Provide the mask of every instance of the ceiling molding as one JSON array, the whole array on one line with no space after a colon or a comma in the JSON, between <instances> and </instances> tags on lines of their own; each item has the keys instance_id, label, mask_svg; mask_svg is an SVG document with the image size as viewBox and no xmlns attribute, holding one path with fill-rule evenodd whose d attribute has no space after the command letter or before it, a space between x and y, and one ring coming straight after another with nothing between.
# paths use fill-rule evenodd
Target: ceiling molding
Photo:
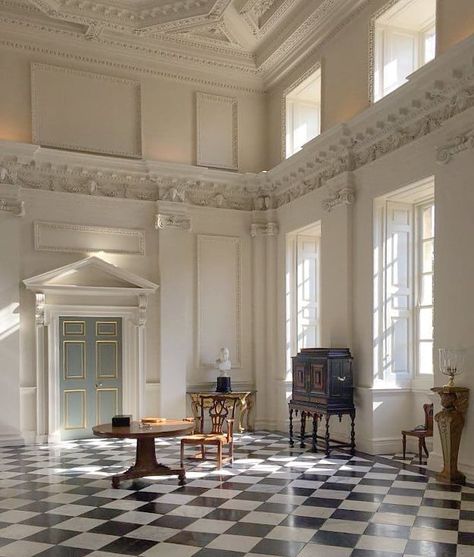
<instances>
[{"instance_id":1,"label":"ceiling molding","mask_svg":"<svg viewBox=\"0 0 474 557\"><path fill-rule=\"evenodd\" d=\"M267 82L294 57L296 51L302 56L339 30L368 0L324 0L316 6L306 0L248 0L238 12L232 0L151 0L138 4L133 0L20 0L0 0L0 21L14 33L16 40L24 40L27 34L30 41L45 40L49 42L54 38L56 48L70 51L75 47L86 46L96 58L121 55L132 56L138 64L146 60L154 64L158 61L190 70L232 76L237 80L242 76L249 81Z\"/></svg>"}]
</instances>

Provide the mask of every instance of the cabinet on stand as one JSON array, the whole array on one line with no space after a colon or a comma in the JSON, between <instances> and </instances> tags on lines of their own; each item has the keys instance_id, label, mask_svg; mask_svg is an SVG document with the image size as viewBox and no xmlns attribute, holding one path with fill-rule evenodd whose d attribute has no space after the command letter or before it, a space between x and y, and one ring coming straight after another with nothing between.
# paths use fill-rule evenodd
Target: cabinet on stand
<instances>
[{"instance_id":1,"label":"cabinet on stand","mask_svg":"<svg viewBox=\"0 0 474 557\"><path fill-rule=\"evenodd\" d=\"M328 456L333 448L350 448L353 454L355 447L355 409L353 401L353 388L352 357L348 348L304 348L292 360L292 395L289 405L289 424L290 446L294 446L294 419L299 417L300 425L300 447L305 447L305 438L312 438L312 449L316 452L318 440L323 443ZM330 433L330 420L332 416L337 416L341 422L343 415L349 415L351 423L350 428L350 442L343 442L332 439ZM319 435L319 424L324 421L324 435ZM308 417L311 425L311 432L307 432L306 427Z\"/></svg>"}]
</instances>

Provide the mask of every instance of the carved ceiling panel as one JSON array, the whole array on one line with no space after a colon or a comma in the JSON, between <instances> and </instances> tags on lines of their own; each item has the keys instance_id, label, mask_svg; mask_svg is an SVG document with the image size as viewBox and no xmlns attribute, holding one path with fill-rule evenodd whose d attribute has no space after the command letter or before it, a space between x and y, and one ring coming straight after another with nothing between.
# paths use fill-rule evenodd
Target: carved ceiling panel
<instances>
[{"instance_id":1,"label":"carved ceiling panel","mask_svg":"<svg viewBox=\"0 0 474 557\"><path fill-rule=\"evenodd\" d=\"M98 54L103 56L104 48L124 54L134 53L138 58L148 57L156 63L159 59L189 66L196 64L226 73L245 74L247 78L269 85L286 65L290 67L293 55L300 59L323 42L334 35L371 0L0 0L0 25L13 26L15 30L28 32L28 39L47 35L57 41L67 37L89 41L88 49L96 45Z\"/></svg>"}]
</instances>

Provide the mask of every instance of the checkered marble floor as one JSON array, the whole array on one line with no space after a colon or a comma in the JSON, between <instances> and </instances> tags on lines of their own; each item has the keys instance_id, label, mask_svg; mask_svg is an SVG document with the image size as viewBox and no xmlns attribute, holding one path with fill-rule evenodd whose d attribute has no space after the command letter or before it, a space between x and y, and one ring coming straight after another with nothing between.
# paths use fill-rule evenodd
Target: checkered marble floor
<instances>
[{"instance_id":1,"label":"checkered marble floor","mask_svg":"<svg viewBox=\"0 0 474 557\"><path fill-rule=\"evenodd\" d=\"M179 487L175 478L149 478L124 483L120 489L111 489L110 475L128 466L134 457L134 442L94 439L53 446L0 447L0 557L60 556L73 557L112 557L120 555L152 557L235 557L289 556L308 557L390 557L413 556L436 557L474 557L474 486L447 486L439 484L422 468L390 459L373 458L359 453L354 456L335 451L330 457L304 449L290 449L284 435L266 432L238 435L235 464L217 471L211 462L188 464L187 486ZM178 461L178 439L157 440L158 456L163 463L172 465Z\"/></svg>"}]
</instances>

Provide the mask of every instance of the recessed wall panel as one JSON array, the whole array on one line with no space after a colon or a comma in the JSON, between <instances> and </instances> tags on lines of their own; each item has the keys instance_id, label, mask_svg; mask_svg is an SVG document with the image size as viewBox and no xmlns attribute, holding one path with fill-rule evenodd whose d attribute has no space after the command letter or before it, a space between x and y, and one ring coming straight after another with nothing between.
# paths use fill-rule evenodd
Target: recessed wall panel
<instances>
[{"instance_id":1,"label":"recessed wall panel","mask_svg":"<svg viewBox=\"0 0 474 557\"><path fill-rule=\"evenodd\" d=\"M198 349L198 367L216 367L216 361L221 347L229 348L232 367L240 367L241 363L241 264L240 239L235 237L198 235L198 267L197 272L198 288L198 305L197 309L198 331L197 345Z\"/></svg>"},{"instance_id":2,"label":"recessed wall panel","mask_svg":"<svg viewBox=\"0 0 474 557\"><path fill-rule=\"evenodd\" d=\"M31 75L33 143L45 146L139 158L141 154L140 84L135 81L99 74L74 70L67 68L42 64L31 64Z\"/></svg>"}]
</instances>

